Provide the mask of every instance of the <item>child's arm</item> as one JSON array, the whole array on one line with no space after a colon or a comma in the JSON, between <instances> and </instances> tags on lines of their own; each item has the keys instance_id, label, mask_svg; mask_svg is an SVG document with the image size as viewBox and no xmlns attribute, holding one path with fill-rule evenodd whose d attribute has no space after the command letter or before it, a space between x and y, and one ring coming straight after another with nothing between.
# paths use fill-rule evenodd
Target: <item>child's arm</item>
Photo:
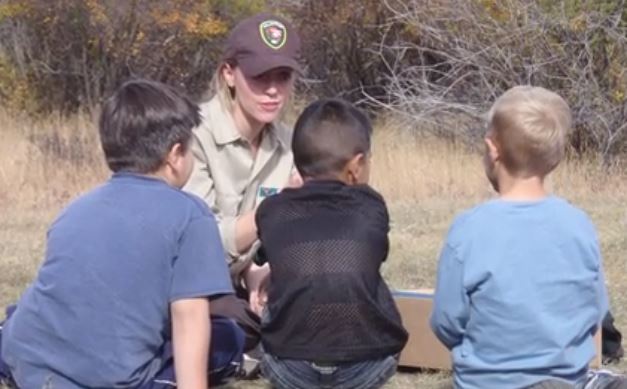
<instances>
[{"instance_id":1,"label":"child's arm","mask_svg":"<svg viewBox=\"0 0 627 389\"><path fill-rule=\"evenodd\" d=\"M463 263L460 261L454 248L446 243L440 257L437 275L437 282L431 319L431 326L433 331L438 338L447 348L451 349L461 343L465 329L469 314L469 299L463 284Z\"/></svg>"},{"instance_id":2,"label":"child's arm","mask_svg":"<svg viewBox=\"0 0 627 389\"><path fill-rule=\"evenodd\" d=\"M598 276L597 283L597 293L599 313L600 315L598 323L599 323L597 330L599 329L604 318L609 311L609 300L605 281L604 270L600 250L597 244L597 252L599 264Z\"/></svg>"},{"instance_id":3,"label":"child's arm","mask_svg":"<svg viewBox=\"0 0 627 389\"><path fill-rule=\"evenodd\" d=\"M177 380L177 389L208 389L208 365L210 337L210 326L209 303L208 298L191 298L178 300L171 303L173 346L175 369Z\"/></svg>"}]
</instances>

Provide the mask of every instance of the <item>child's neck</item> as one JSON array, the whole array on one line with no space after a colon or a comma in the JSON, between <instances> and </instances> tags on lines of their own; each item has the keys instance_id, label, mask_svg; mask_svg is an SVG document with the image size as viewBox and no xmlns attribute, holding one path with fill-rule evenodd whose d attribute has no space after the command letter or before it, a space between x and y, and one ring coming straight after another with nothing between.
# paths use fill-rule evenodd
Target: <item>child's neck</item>
<instances>
[{"instance_id":1,"label":"child's neck","mask_svg":"<svg viewBox=\"0 0 627 389\"><path fill-rule=\"evenodd\" d=\"M355 183L351 181L347 174L343 173L339 173L337 174L333 174L319 175L315 177L303 177L303 182L320 181L335 181L340 182L346 185L354 185Z\"/></svg>"},{"instance_id":2,"label":"child's neck","mask_svg":"<svg viewBox=\"0 0 627 389\"><path fill-rule=\"evenodd\" d=\"M175 177L174 177L166 166L163 166L157 170L153 172L144 174L145 176L161 180L165 182L169 185L180 189L180 187Z\"/></svg>"},{"instance_id":3,"label":"child's neck","mask_svg":"<svg viewBox=\"0 0 627 389\"><path fill-rule=\"evenodd\" d=\"M499 177L499 194L502 199L512 201L533 201L540 200L547 197L548 193L544 186L544 177L534 176L527 178L521 178L504 175L503 177Z\"/></svg>"}]
</instances>

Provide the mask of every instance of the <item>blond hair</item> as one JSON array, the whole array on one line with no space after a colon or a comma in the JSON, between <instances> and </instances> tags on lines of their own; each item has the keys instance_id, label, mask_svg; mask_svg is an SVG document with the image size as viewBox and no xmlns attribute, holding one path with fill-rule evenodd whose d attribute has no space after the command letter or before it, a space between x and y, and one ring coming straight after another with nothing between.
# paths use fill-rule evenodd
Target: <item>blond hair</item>
<instances>
[{"instance_id":1,"label":"blond hair","mask_svg":"<svg viewBox=\"0 0 627 389\"><path fill-rule=\"evenodd\" d=\"M223 107L227 108L229 112L232 110L234 102L234 93L225 81L223 74L223 70L227 63L226 61L221 61L214 72L208 89L203 96L202 100L207 101L216 96L220 101Z\"/></svg>"},{"instance_id":2,"label":"blond hair","mask_svg":"<svg viewBox=\"0 0 627 389\"><path fill-rule=\"evenodd\" d=\"M523 177L536 176L544 176L551 172L557 166L564 156L567 137L570 130L572 121L570 108L563 98L557 94L541 87L523 86L517 86L508 90L496 100L488 114L489 130L488 137L492 138L499 149L502 161L506 169L512 174Z\"/></svg>"}]
</instances>

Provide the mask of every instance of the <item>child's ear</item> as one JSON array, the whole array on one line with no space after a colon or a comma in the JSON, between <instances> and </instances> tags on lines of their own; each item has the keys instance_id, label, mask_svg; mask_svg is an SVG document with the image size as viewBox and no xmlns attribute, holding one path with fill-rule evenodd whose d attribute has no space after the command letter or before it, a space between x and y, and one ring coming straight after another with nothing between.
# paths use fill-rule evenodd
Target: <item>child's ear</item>
<instances>
[{"instance_id":1,"label":"child's ear","mask_svg":"<svg viewBox=\"0 0 627 389\"><path fill-rule=\"evenodd\" d=\"M348 161L346 171L348 180L351 185L357 184L361 182L361 177L363 177L363 170L366 169L366 157L363 153L359 153Z\"/></svg>"},{"instance_id":2,"label":"child's ear","mask_svg":"<svg viewBox=\"0 0 627 389\"><path fill-rule=\"evenodd\" d=\"M495 141L492 137L488 136L483 139L485 140L484 141L486 146L486 156L489 157L490 161L495 162L499 160L500 158L500 152L498 147Z\"/></svg>"},{"instance_id":3,"label":"child's ear","mask_svg":"<svg viewBox=\"0 0 627 389\"><path fill-rule=\"evenodd\" d=\"M170 149L166 157L166 164L172 167L179 166L180 161L185 158L185 149L181 143L175 143Z\"/></svg>"}]
</instances>

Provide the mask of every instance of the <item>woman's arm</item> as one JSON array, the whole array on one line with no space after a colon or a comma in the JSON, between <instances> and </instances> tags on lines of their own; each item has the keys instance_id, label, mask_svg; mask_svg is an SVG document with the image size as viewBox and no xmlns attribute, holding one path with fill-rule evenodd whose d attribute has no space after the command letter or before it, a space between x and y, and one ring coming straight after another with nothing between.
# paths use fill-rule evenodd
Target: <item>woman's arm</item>
<instances>
[{"instance_id":1,"label":"woman's arm","mask_svg":"<svg viewBox=\"0 0 627 389\"><path fill-rule=\"evenodd\" d=\"M207 298L193 298L174 301L171 305L173 344L175 371L177 379L177 389L208 389L208 366L210 338L210 327L209 302Z\"/></svg>"},{"instance_id":2,"label":"woman's arm","mask_svg":"<svg viewBox=\"0 0 627 389\"><path fill-rule=\"evenodd\" d=\"M238 254L242 254L248 251L253 244L257 239L257 227L255 221L256 208L243 214L238 217L235 222L234 233L235 247Z\"/></svg>"},{"instance_id":3,"label":"woman's arm","mask_svg":"<svg viewBox=\"0 0 627 389\"><path fill-rule=\"evenodd\" d=\"M225 249L232 257L236 257L246 252L256 240L256 228L254 220L254 211L250 211L237 217L230 217L224 216L216 204L216 194L213 179L206 152L198 138L195 134L192 144L192 150L194 158L194 167L187 183L182 189L198 196L210 207L216 218L220 232L222 242Z\"/></svg>"},{"instance_id":4,"label":"woman's arm","mask_svg":"<svg viewBox=\"0 0 627 389\"><path fill-rule=\"evenodd\" d=\"M242 254L248 251L253 244L257 239L257 228L255 220L256 208L239 216L237 219L235 227L235 242L238 253ZM292 169L292 172L285 187L288 188L297 188L303 186L303 181L300 175L296 169ZM254 268L253 268L253 270L259 270Z\"/></svg>"}]
</instances>

